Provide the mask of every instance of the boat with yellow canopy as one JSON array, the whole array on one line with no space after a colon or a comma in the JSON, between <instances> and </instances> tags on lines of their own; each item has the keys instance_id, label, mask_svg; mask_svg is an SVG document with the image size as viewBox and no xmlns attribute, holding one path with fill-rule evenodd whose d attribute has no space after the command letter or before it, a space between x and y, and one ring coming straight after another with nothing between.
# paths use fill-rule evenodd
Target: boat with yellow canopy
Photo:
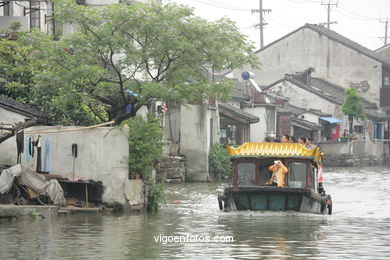
<instances>
[{"instance_id":1,"label":"boat with yellow canopy","mask_svg":"<svg viewBox=\"0 0 390 260\"><path fill-rule=\"evenodd\" d=\"M248 210L295 211L324 214L326 213L331 214L332 208L332 203L330 195L325 194L322 184L322 153L319 147L309 149L303 145L298 143L260 143L248 142L238 147L227 146L227 151L231 158L233 173L233 182L231 186L225 189L223 193L218 196L218 201L220 209L225 211Z\"/></svg>"}]
</instances>

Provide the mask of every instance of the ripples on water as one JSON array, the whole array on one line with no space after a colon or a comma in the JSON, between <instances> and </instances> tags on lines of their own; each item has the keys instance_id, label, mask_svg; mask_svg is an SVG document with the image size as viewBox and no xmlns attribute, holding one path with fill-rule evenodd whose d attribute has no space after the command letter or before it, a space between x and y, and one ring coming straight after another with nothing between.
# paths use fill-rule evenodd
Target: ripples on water
<instances>
[{"instance_id":1,"label":"ripples on water","mask_svg":"<svg viewBox=\"0 0 390 260\"><path fill-rule=\"evenodd\" d=\"M297 213L257 212L235 212L225 213L218 210L216 195L220 184L197 184L169 185L167 191L167 203L158 214L103 215L74 215L42 220L27 218L23 220L0 222L0 259L170 259L174 258L189 259L193 258L206 259L214 258L225 259L382 259L390 259L390 177L389 168L367 168L327 169L325 189L332 195L334 203L332 216ZM154 236L165 235L178 235L233 236L234 243L156 243Z\"/></svg>"}]
</instances>

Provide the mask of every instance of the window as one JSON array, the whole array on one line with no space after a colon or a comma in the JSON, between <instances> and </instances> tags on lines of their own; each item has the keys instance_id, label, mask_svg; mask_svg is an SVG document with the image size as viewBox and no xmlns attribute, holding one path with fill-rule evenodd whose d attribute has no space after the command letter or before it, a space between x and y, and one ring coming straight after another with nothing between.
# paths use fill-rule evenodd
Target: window
<instances>
[{"instance_id":1,"label":"window","mask_svg":"<svg viewBox=\"0 0 390 260\"><path fill-rule=\"evenodd\" d=\"M256 184L256 165L253 163L240 163L238 166L238 185L241 186L255 186Z\"/></svg>"},{"instance_id":2,"label":"window","mask_svg":"<svg viewBox=\"0 0 390 260\"><path fill-rule=\"evenodd\" d=\"M10 16L10 1L5 1L3 4L3 16Z\"/></svg>"},{"instance_id":3,"label":"window","mask_svg":"<svg viewBox=\"0 0 390 260\"><path fill-rule=\"evenodd\" d=\"M384 86L390 86L390 83L389 76L384 76L383 81Z\"/></svg>"},{"instance_id":4,"label":"window","mask_svg":"<svg viewBox=\"0 0 390 260\"><path fill-rule=\"evenodd\" d=\"M266 110L266 119L267 129L267 133L275 133L275 109L272 107L267 107Z\"/></svg>"},{"instance_id":5,"label":"window","mask_svg":"<svg viewBox=\"0 0 390 260\"><path fill-rule=\"evenodd\" d=\"M306 185L306 176L307 170L306 163L300 162L294 162L289 164L288 181L288 186L294 188L304 188Z\"/></svg>"},{"instance_id":6,"label":"window","mask_svg":"<svg viewBox=\"0 0 390 260\"><path fill-rule=\"evenodd\" d=\"M40 3L38 2L30 2L30 28L34 28L35 27L40 28Z\"/></svg>"}]
</instances>

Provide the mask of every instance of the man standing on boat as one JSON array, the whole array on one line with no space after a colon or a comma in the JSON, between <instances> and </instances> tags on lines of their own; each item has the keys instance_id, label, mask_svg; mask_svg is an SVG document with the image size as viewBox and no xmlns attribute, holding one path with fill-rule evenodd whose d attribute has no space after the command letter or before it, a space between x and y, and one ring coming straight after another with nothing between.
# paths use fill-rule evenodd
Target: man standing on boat
<instances>
[{"instance_id":1,"label":"man standing on boat","mask_svg":"<svg viewBox=\"0 0 390 260\"><path fill-rule=\"evenodd\" d=\"M288 170L283 164L280 160L278 160L274 162L274 165L269 166L269 170L273 172L271 177L269 181L268 180L268 184L270 184L273 186L283 187L284 185L285 174L289 171Z\"/></svg>"}]
</instances>

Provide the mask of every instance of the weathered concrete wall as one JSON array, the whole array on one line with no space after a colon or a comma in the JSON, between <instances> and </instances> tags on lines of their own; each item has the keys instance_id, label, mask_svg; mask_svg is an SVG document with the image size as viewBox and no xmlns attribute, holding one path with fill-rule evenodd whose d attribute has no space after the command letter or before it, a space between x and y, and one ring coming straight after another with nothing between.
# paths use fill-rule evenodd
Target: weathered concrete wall
<instances>
[{"instance_id":1,"label":"weathered concrete wall","mask_svg":"<svg viewBox=\"0 0 390 260\"><path fill-rule=\"evenodd\" d=\"M363 97L379 105L379 92L382 81L382 64L356 51L330 39L308 28L304 28L257 53L262 64L260 70L256 70L249 68L234 71L234 77L240 80L242 71L247 70L253 70L255 77L255 81L260 85L268 85L284 77L286 73L293 73L302 71L312 66L316 71L311 75L314 77L324 78L345 88L349 87L351 82L356 83L367 80L370 85L370 89L363 95Z\"/></svg>"},{"instance_id":2,"label":"weathered concrete wall","mask_svg":"<svg viewBox=\"0 0 390 260\"><path fill-rule=\"evenodd\" d=\"M118 129L107 127L103 127L84 130L79 127L51 127L43 126L26 129L25 134L25 140L28 135L33 137L35 141L40 134L42 138L42 166L43 168L45 140L49 138L51 142L51 150L52 174L59 174L68 178L73 178L73 175L78 178L90 179L96 181L102 181L104 188L103 197L103 201L107 203L119 203L125 206L143 205L143 186L142 181L128 179L128 134L126 129ZM26 152L22 156L22 164L36 169L37 155L35 149L35 157L28 161L26 159ZM16 155L16 143L14 139L12 147L7 151L1 150L3 155L0 159L7 158ZM72 144L78 144L78 156L74 159L72 156ZM51 133L45 133L45 129L51 131ZM72 131L79 128L81 130Z\"/></svg>"},{"instance_id":3,"label":"weathered concrete wall","mask_svg":"<svg viewBox=\"0 0 390 260\"><path fill-rule=\"evenodd\" d=\"M16 164L16 141L15 137L11 137L4 142L0 144L0 163L3 163ZM8 124L13 124L19 122L23 122L27 119L29 119L29 117L24 116L20 114L4 109L0 107L0 120L1 118L0 125L1 123ZM0 129L0 133L4 133L1 131ZM4 132L5 133L9 131Z\"/></svg>"},{"instance_id":4,"label":"weathered concrete wall","mask_svg":"<svg viewBox=\"0 0 390 260\"><path fill-rule=\"evenodd\" d=\"M375 156L363 154L346 154L336 155L326 154L323 158L323 165L326 167L357 167L376 166L380 166L385 164L384 158L380 158Z\"/></svg>"},{"instance_id":5,"label":"weathered concrete wall","mask_svg":"<svg viewBox=\"0 0 390 260\"><path fill-rule=\"evenodd\" d=\"M219 142L219 138L218 134L219 130L218 126L219 122L218 113L216 109L209 109L209 104L204 104L200 105L187 105L181 107L180 120L181 124L180 129L181 136L180 141L180 153L186 157L187 163L187 170L186 181L207 181L208 177L208 154L210 146L213 143Z\"/></svg>"},{"instance_id":6,"label":"weathered concrete wall","mask_svg":"<svg viewBox=\"0 0 390 260\"><path fill-rule=\"evenodd\" d=\"M330 142L318 144L324 153L323 160L325 166L337 167L352 166L369 166L382 165L388 163L387 159L389 155L389 143L379 141L363 140L358 141L346 142L334 143Z\"/></svg>"}]
</instances>

